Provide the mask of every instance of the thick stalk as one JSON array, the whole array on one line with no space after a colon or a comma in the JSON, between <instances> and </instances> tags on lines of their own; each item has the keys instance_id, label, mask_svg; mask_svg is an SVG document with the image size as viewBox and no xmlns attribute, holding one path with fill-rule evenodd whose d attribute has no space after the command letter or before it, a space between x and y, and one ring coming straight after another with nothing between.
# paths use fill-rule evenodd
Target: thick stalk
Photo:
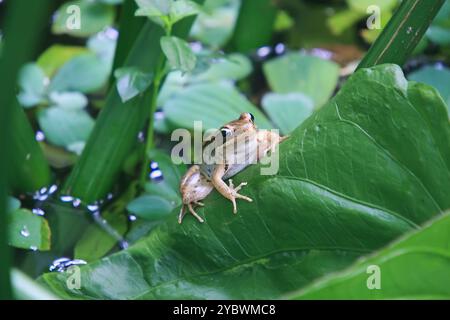
<instances>
[{"instance_id":1,"label":"thick stalk","mask_svg":"<svg viewBox=\"0 0 450 320\"><path fill-rule=\"evenodd\" d=\"M446 0L404 0L399 7L382 32L359 65L358 68L365 68L385 63L393 63L402 66L417 45L442 6Z\"/></svg>"}]
</instances>

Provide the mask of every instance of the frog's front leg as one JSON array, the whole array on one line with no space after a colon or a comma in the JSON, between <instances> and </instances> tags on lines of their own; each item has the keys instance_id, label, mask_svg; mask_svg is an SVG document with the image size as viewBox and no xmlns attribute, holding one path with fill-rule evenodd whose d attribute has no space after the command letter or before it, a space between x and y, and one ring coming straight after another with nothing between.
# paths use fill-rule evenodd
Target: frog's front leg
<instances>
[{"instance_id":1,"label":"frog's front leg","mask_svg":"<svg viewBox=\"0 0 450 320\"><path fill-rule=\"evenodd\" d=\"M212 175L212 179L211 181L214 186L218 192L222 194L223 196L231 201L233 205L233 213L237 213L236 199L242 199L252 203L252 199L246 196L239 194L238 192L241 188L247 184L246 182L241 183L240 185L235 188L230 178L229 183L229 187L222 179L226 169L224 164L219 164L221 165L217 165Z\"/></svg>"}]
</instances>

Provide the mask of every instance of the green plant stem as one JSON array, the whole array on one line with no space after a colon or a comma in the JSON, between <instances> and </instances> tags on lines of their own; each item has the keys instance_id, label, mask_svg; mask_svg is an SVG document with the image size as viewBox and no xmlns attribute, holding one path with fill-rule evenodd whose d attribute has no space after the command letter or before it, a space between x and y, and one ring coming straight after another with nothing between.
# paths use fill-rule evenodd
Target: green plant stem
<instances>
[{"instance_id":1,"label":"green plant stem","mask_svg":"<svg viewBox=\"0 0 450 320\"><path fill-rule=\"evenodd\" d=\"M122 6L120 19L119 32L119 36L116 50L114 58L113 71L123 66L130 48L131 48L139 33L146 21L145 17L138 17L134 15L136 10L138 7L135 0L125 0ZM113 73L111 76L112 80L114 78Z\"/></svg>"},{"instance_id":2,"label":"green plant stem","mask_svg":"<svg viewBox=\"0 0 450 320\"><path fill-rule=\"evenodd\" d=\"M148 90L141 95L123 104L116 87L112 86L108 94L107 100L97 120L94 128L87 142L83 152L61 190L61 193L68 194L79 198L88 204L104 197L111 189L122 169L123 163L137 145L137 135L148 119L152 97L152 90ZM147 20L124 61L124 66L138 67L141 71L154 74L160 57L162 53L159 43L159 39L164 33L161 27ZM195 18L189 17L175 24L173 30L173 34L181 38L186 37ZM200 4L203 0L195 0Z\"/></svg>"},{"instance_id":3,"label":"green plant stem","mask_svg":"<svg viewBox=\"0 0 450 320\"><path fill-rule=\"evenodd\" d=\"M150 110L148 126L146 138L146 143L145 152L142 165L140 181L141 181L141 186L143 189L145 184L148 168L148 158L149 154L154 147L154 115L156 111L157 107L158 94L161 86L161 82L164 76L165 67L165 63L166 59L162 56L161 56L155 71L155 75L152 88L152 96L150 106Z\"/></svg>"},{"instance_id":4,"label":"green plant stem","mask_svg":"<svg viewBox=\"0 0 450 320\"><path fill-rule=\"evenodd\" d=\"M380 35L372 46L357 68L365 68L374 66L379 64L392 63L400 65L404 64L411 53L417 45L442 6L446 0L410 0L403 1Z\"/></svg>"},{"instance_id":5,"label":"green plant stem","mask_svg":"<svg viewBox=\"0 0 450 320\"><path fill-rule=\"evenodd\" d=\"M277 10L276 5L276 1L270 0L243 0L239 10L239 14L230 43L232 50L236 50L240 52L248 52L256 49L264 45L270 45L273 34L273 27L275 22Z\"/></svg>"}]
</instances>

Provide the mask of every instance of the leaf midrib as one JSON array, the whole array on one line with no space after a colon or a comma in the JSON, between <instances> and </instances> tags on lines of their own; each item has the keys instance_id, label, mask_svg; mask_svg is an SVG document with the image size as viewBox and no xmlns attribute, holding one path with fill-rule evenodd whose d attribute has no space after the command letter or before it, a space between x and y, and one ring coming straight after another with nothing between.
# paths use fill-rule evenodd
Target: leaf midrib
<instances>
[{"instance_id":1,"label":"leaf midrib","mask_svg":"<svg viewBox=\"0 0 450 320\"><path fill-rule=\"evenodd\" d=\"M253 264L260 260L267 259L268 257L282 253L290 252L313 251L338 251L360 253L361 255L370 253L371 250L360 249L340 247L300 247L298 248L285 248L278 250L274 250L268 253L261 255L250 258L252 259L241 260L239 263L231 264L225 267L207 272L195 274L195 275L185 277L181 277L160 283L152 286L146 281L149 285L150 289L143 293L133 297L131 299L135 300L142 296L144 296L153 291L163 286L172 284L180 281L198 278L199 277L207 276L228 271L235 268ZM140 264L137 264L142 272L143 270Z\"/></svg>"}]
</instances>

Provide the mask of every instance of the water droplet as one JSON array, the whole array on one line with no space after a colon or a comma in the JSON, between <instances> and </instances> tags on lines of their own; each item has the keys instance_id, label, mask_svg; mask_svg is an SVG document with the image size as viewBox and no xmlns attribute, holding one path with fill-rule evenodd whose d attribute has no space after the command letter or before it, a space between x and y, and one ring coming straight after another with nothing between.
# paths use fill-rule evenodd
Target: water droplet
<instances>
[{"instance_id":1,"label":"water droplet","mask_svg":"<svg viewBox=\"0 0 450 320\"><path fill-rule=\"evenodd\" d=\"M154 116L155 120L163 120L165 117L164 112L161 110L159 110L155 112Z\"/></svg>"},{"instance_id":2,"label":"water droplet","mask_svg":"<svg viewBox=\"0 0 450 320\"><path fill-rule=\"evenodd\" d=\"M60 197L60 200L63 202L71 202L75 199L73 198L75 197L64 195Z\"/></svg>"},{"instance_id":3,"label":"water droplet","mask_svg":"<svg viewBox=\"0 0 450 320\"><path fill-rule=\"evenodd\" d=\"M318 48L313 48L311 51L311 55L327 60L331 60L333 57L333 53L330 51L324 49Z\"/></svg>"},{"instance_id":4,"label":"water droplet","mask_svg":"<svg viewBox=\"0 0 450 320\"><path fill-rule=\"evenodd\" d=\"M257 51L257 53L258 57L263 58L268 57L266 56L270 55L272 49L268 46L266 46L259 48Z\"/></svg>"},{"instance_id":5,"label":"water droplet","mask_svg":"<svg viewBox=\"0 0 450 320\"><path fill-rule=\"evenodd\" d=\"M134 215L129 215L128 217L130 221L136 221L137 219L138 218Z\"/></svg>"},{"instance_id":6,"label":"water droplet","mask_svg":"<svg viewBox=\"0 0 450 320\"><path fill-rule=\"evenodd\" d=\"M87 205L87 209L92 212L98 211L99 207L97 204L89 204L91 205Z\"/></svg>"},{"instance_id":7,"label":"water droplet","mask_svg":"<svg viewBox=\"0 0 450 320\"><path fill-rule=\"evenodd\" d=\"M104 36L112 40L117 40L119 35L119 34L118 30L112 27L107 27L103 32Z\"/></svg>"},{"instance_id":8,"label":"water droplet","mask_svg":"<svg viewBox=\"0 0 450 320\"><path fill-rule=\"evenodd\" d=\"M191 50L195 53L200 53L203 49L203 47L201 43L197 41L195 42L191 42L190 45Z\"/></svg>"},{"instance_id":9,"label":"water droplet","mask_svg":"<svg viewBox=\"0 0 450 320\"><path fill-rule=\"evenodd\" d=\"M151 169L158 169L158 163L154 161L151 161L150 166Z\"/></svg>"},{"instance_id":10,"label":"water droplet","mask_svg":"<svg viewBox=\"0 0 450 320\"><path fill-rule=\"evenodd\" d=\"M277 55L280 55L284 53L285 51L285 45L281 43L277 44L275 47L275 51Z\"/></svg>"},{"instance_id":11,"label":"water droplet","mask_svg":"<svg viewBox=\"0 0 450 320\"><path fill-rule=\"evenodd\" d=\"M37 249L37 246L30 246L30 248L29 249L33 251L37 251L38 247Z\"/></svg>"},{"instance_id":12,"label":"water droplet","mask_svg":"<svg viewBox=\"0 0 450 320\"><path fill-rule=\"evenodd\" d=\"M54 185L50 186L50 187L48 191L48 194L52 194L56 191L57 191L58 188L57 185Z\"/></svg>"},{"instance_id":13,"label":"water droplet","mask_svg":"<svg viewBox=\"0 0 450 320\"><path fill-rule=\"evenodd\" d=\"M414 29L410 26L411 27L408 27L406 32L408 33L406 34L410 34L413 30Z\"/></svg>"},{"instance_id":14,"label":"water droplet","mask_svg":"<svg viewBox=\"0 0 450 320\"><path fill-rule=\"evenodd\" d=\"M30 160L31 156L31 155L29 152L26 156L26 160Z\"/></svg>"},{"instance_id":15,"label":"water droplet","mask_svg":"<svg viewBox=\"0 0 450 320\"><path fill-rule=\"evenodd\" d=\"M80 206L81 202L81 200L77 198L73 200L72 203L73 207L75 207L75 208Z\"/></svg>"},{"instance_id":16,"label":"water droplet","mask_svg":"<svg viewBox=\"0 0 450 320\"><path fill-rule=\"evenodd\" d=\"M41 216L44 216L45 214L44 210L43 210L40 208L33 208L32 211L34 214Z\"/></svg>"},{"instance_id":17,"label":"water droplet","mask_svg":"<svg viewBox=\"0 0 450 320\"><path fill-rule=\"evenodd\" d=\"M36 141L40 142L45 140L45 134L41 131L37 131L35 135L35 137Z\"/></svg>"},{"instance_id":18,"label":"water droplet","mask_svg":"<svg viewBox=\"0 0 450 320\"><path fill-rule=\"evenodd\" d=\"M145 141L145 137L143 132L141 131L140 131L137 136L138 141L142 143L143 142Z\"/></svg>"},{"instance_id":19,"label":"water droplet","mask_svg":"<svg viewBox=\"0 0 450 320\"><path fill-rule=\"evenodd\" d=\"M26 238L30 236L30 232L27 227L28 226L23 226L23 227L20 232L21 235Z\"/></svg>"},{"instance_id":20,"label":"water droplet","mask_svg":"<svg viewBox=\"0 0 450 320\"><path fill-rule=\"evenodd\" d=\"M124 240L123 240L119 242L119 247L120 245L121 249L125 249L124 250L128 248L129 246L128 242Z\"/></svg>"},{"instance_id":21,"label":"water droplet","mask_svg":"<svg viewBox=\"0 0 450 320\"><path fill-rule=\"evenodd\" d=\"M150 174L150 178L153 180L155 180L163 177L162 172L159 170L154 170L156 171L152 171Z\"/></svg>"}]
</instances>

